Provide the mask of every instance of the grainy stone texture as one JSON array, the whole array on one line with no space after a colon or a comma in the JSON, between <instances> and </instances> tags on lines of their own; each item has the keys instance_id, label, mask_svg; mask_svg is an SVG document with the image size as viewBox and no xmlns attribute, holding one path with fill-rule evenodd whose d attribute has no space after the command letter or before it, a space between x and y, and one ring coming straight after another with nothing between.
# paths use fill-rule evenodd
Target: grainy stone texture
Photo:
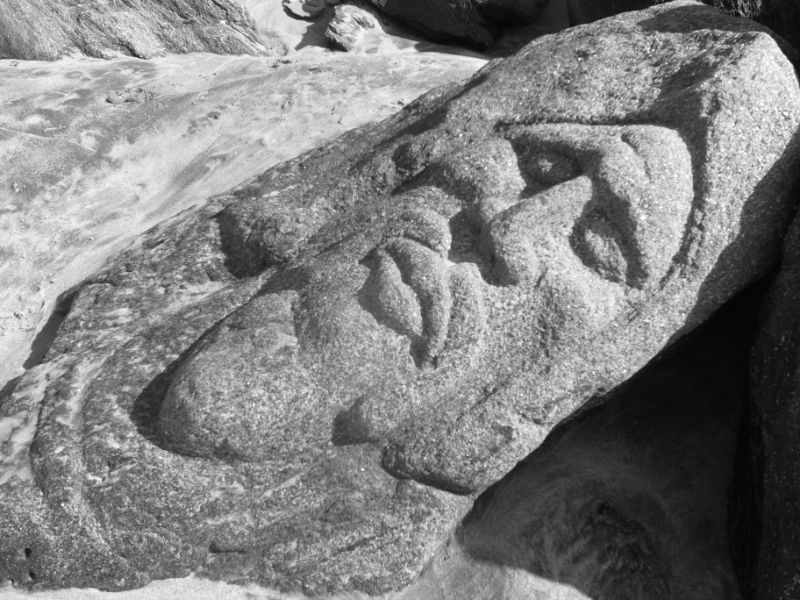
<instances>
[{"instance_id":1,"label":"grainy stone texture","mask_svg":"<svg viewBox=\"0 0 800 600\"><path fill-rule=\"evenodd\" d=\"M346 4L340 4L334 7L334 15L327 27L325 33L325 38L333 48L350 51L356 48L366 33L379 27L379 20L373 12L375 9L371 7L365 2L354 2Z\"/></svg>"},{"instance_id":2,"label":"grainy stone texture","mask_svg":"<svg viewBox=\"0 0 800 600\"><path fill-rule=\"evenodd\" d=\"M704 321L721 304L775 264L781 237L794 209L788 190L797 151L800 97L791 66L767 34L697 3L678 3L541 38L510 59L492 62L467 83L433 90L381 124L359 129L210 201L203 209L158 227L74 292L72 307L42 365L30 370L2 405L3 462L0 573L17 581L121 587L191 571L315 592L356 589L375 594L410 582L472 499L538 445L559 421L629 378L666 346Z\"/></svg>"},{"instance_id":3,"label":"grainy stone texture","mask_svg":"<svg viewBox=\"0 0 800 600\"><path fill-rule=\"evenodd\" d=\"M249 13L232 0L4 0L0 16L0 57L35 60L52 60L69 54L80 53L95 57L105 57L117 54L146 58L165 53L208 52L227 54L275 55L285 52L279 41L259 37Z\"/></svg>"},{"instance_id":4,"label":"grainy stone texture","mask_svg":"<svg viewBox=\"0 0 800 600\"><path fill-rule=\"evenodd\" d=\"M757 306L764 286L736 298L699 329L606 397L601 405L588 409L555 429L544 443L496 484L484 492L444 548L439 551L417 585L417 598L441 597L422 592L444 580L454 589L477 591L471 595L444 595L440 598L500 598L510 600L584 598L654 600L667 599L704 600L715 598L733 600L740 597L727 536L729 490L732 484L740 418L747 389L747 362L756 322Z\"/></svg>"},{"instance_id":5,"label":"grainy stone texture","mask_svg":"<svg viewBox=\"0 0 800 600\"><path fill-rule=\"evenodd\" d=\"M796 219L788 235L781 270L762 310L764 321L754 352L751 369L753 414L751 447L754 471L758 477L751 485L755 486L755 509L759 518L756 522L760 531L760 544L751 546L755 554L752 561L753 571L754 597L764 600L789 600L800 596L800 445L800 284L800 220Z\"/></svg>"}]
</instances>

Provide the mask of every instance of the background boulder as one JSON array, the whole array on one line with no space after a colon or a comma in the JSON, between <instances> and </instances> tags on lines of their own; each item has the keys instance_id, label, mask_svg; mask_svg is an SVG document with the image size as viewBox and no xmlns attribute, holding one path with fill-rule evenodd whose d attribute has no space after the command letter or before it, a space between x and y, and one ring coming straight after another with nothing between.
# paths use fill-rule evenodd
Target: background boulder
<instances>
[{"instance_id":1,"label":"background boulder","mask_svg":"<svg viewBox=\"0 0 800 600\"><path fill-rule=\"evenodd\" d=\"M5 0L0 14L0 58L13 58L31 60L50 60L74 53L80 53L95 57L104 57L121 54L144 58L166 53L209 52L227 54L277 55L285 52L281 44L268 38L258 38L252 16L234 0Z\"/></svg>"},{"instance_id":2,"label":"background boulder","mask_svg":"<svg viewBox=\"0 0 800 600\"><path fill-rule=\"evenodd\" d=\"M388 16L393 17L415 29L433 41L442 42L459 42L486 49L493 44L496 28L482 16L470 0L437 0L432 2L427 0L368 0Z\"/></svg>"},{"instance_id":3,"label":"background boulder","mask_svg":"<svg viewBox=\"0 0 800 600\"><path fill-rule=\"evenodd\" d=\"M741 490L750 504L743 509L751 524L752 537L739 541L751 572L747 574L753 586L753 597L763 600L793 600L800 595L800 448L800 220L796 220L787 238L782 267L761 311L763 322L753 354L751 368L752 384L751 395L752 411L749 432L749 461L743 466L751 469L750 477L743 478Z\"/></svg>"}]
</instances>

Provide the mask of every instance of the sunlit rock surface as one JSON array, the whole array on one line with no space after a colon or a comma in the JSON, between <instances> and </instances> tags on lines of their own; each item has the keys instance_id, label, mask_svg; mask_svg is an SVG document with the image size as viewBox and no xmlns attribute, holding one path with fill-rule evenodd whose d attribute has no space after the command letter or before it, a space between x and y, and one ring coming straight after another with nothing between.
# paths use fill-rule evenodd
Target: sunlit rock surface
<instances>
[{"instance_id":1,"label":"sunlit rock surface","mask_svg":"<svg viewBox=\"0 0 800 600\"><path fill-rule=\"evenodd\" d=\"M98 585L117 589L192 571L314 593L353 589L375 594L410 584L478 493L527 455L562 419L632 376L665 346L702 323L727 300L773 266L794 205L789 193L800 112L797 84L790 66L768 34L697 4L681 2L543 38L509 60L493 63L469 82L433 91L381 124L365 127L266 173L151 231L75 291L67 317L42 362L22 376L2 406L4 441L0 553L4 576L25 583ZM499 583L533 592L532 567L514 564Z\"/></svg>"}]
</instances>

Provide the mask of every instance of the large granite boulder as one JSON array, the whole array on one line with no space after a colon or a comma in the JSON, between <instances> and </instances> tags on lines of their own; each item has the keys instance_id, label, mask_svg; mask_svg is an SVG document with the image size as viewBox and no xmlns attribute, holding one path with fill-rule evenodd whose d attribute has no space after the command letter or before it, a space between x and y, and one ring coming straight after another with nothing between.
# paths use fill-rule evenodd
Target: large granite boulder
<instances>
[{"instance_id":1,"label":"large granite boulder","mask_svg":"<svg viewBox=\"0 0 800 600\"><path fill-rule=\"evenodd\" d=\"M80 53L96 57L105 57L116 53L145 58L164 53L209 52L225 54L281 55L285 50L277 39L259 38L252 17L234 0L127 0L123 2L102 0L4 0L0 18L0 57L34 60L52 60L69 54Z\"/></svg>"},{"instance_id":2,"label":"large granite boulder","mask_svg":"<svg viewBox=\"0 0 800 600\"><path fill-rule=\"evenodd\" d=\"M315 592L348 589L377 593L409 583L474 497L532 451L561 420L631 377L657 353L707 319L722 303L774 266L794 206L790 191L800 118L800 94L792 68L767 32L698 4L681 2L544 37L511 58L491 63L467 83L433 90L381 124L360 129L265 174L150 232L70 296L71 308L42 364L30 370L0 406L3 468L0 492L0 573L18 582L123 587L191 571Z\"/></svg>"}]
</instances>

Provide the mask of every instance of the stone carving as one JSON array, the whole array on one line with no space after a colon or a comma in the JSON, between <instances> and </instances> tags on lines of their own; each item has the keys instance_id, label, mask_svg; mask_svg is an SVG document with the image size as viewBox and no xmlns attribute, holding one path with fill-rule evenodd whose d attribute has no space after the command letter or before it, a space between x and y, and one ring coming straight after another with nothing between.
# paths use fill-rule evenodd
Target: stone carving
<instances>
[{"instance_id":1,"label":"stone carving","mask_svg":"<svg viewBox=\"0 0 800 600\"><path fill-rule=\"evenodd\" d=\"M664 347L698 325L727 299L772 267L792 208L787 181L800 115L797 84L791 67L767 34L695 3L680 2L543 38L509 59L492 63L467 83L430 92L385 122L358 130L267 173L154 231L75 292L71 309L43 364L29 371L2 405L4 477L0 497L0 570L17 581L122 587L194 570L231 579L252 579L314 593L353 588L373 594L408 584L477 494L528 454L567 415L629 378Z\"/></svg>"},{"instance_id":2,"label":"stone carving","mask_svg":"<svg viewBox=\"0 0 800 600\"><path fill-rule=\"evenodd\" d=\"M593 337L621 316L632 303L657 291L679 250L694 197L691 158L686 145L675 130L651 125L589 125L563 124L507 125L467 146L431 132L418 135L410 147L399 146L403 161L423 162L419 148L438 143L437 154L406 189L372 205L382 222L286 272L201 339L179 365L159 413L160 433L177 450L193 456L229 456L241 460L265 460L306 440L309 445L325 443L334 423L334 438L344 444L393 442L383 457L389 471L460 492L478 488L468 455L453 455L454 474L405 451L416 444L417 428L400 433L412 421L430 422L437 410L460 418L475 404L505 393L504 388L519 371L555 368L546 355L564 352L556 338ZM445 428L434 435L445 456L451 454Z\"/></svg>"}]
</instances>

